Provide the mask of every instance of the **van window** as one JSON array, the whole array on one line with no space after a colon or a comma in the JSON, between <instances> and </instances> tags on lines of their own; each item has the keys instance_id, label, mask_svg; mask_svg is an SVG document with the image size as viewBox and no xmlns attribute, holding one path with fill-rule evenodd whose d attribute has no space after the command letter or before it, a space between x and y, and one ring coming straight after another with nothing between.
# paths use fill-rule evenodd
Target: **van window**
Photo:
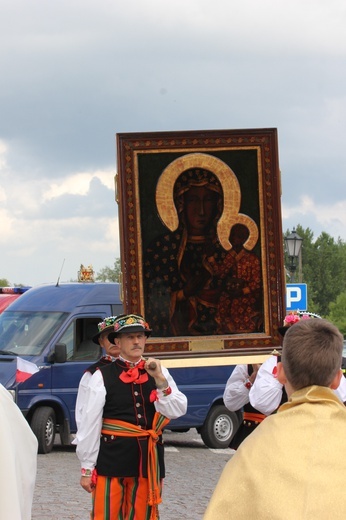
<instances>
[{"instance_id":1,"label":"van window","mask_svg":"<svg viewBox=\"0 0 346 520\"><path fill-rule=\"evenodd\" d=\"M6 311L0 315L0 349L2 354L14 354L20 356L35 356L40 354L48 343L51 338L66 319L67 314L60 312L35 312L13 311Z\"/></svg>"},{"instance_id":2,"label":"van window","mask_svg":"<svg viewBox=\"0 0 346 520\"><path fill-rule=\"evenodd\" d=\"M92 340L93 336L98 332L97 324L101 322L102 318L87 317L89 318L80 318L70 323L70 324L58 342L66 344L67 356L67 361L84 361L86 360L95 361L100 358L102 354L101 347L95 344Z\"/></svg>"}]
</instances>

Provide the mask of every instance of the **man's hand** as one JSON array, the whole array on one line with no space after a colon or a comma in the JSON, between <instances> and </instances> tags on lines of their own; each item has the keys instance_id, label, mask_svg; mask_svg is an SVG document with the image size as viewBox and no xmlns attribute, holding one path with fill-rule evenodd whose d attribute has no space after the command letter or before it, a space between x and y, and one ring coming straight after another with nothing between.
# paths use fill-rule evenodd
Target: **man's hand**
<instances>
[{"instance_id":1,"label":"man's hand","mask_svg":"<svg viewBox=\"0 0 346 520\"><path fill-rule=\"evenodd\" d=\"M148 374L155 378L161 375L162 375L162 373L161 364L159 360L152 358L147 358L144 367Z\"/></svg>"},{"instance_id":2,"label":"man's hand","mask_svg":"<svg viewBox=\"0 0 346 520\"><path fill-rule=\"evenodd\" d=\"M160 360L152 358L148 358L145 364L145 368L149 375L151 375L155 380L158 389L159 388L167 388L168 384L167 379L163 376Z\"/></svg>"},{"instance_id":3,"label":"man's hand","mask_svg":"<svg viewBox=\"0 0 346 520\"><path fill-rule=\"evenodd\" d=\"M92 483L92 477L86 476L82 476L80 480L80 485L89 493L90 493L94 490L95 486L96 485Z\"/></svg>"}]
</instances>

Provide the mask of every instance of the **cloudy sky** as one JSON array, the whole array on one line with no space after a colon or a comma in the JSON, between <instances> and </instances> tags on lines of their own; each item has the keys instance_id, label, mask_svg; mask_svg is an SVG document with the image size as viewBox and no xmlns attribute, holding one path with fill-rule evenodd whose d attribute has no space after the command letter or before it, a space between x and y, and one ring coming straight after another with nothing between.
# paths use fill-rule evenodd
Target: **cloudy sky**
<instances>
[{"instance_id":1,"label":"cloudy sky","mask_svg":"<svg viewBox=\"0 0 346 520\"><path fill-rule=\"evenodd\" d=\"M10 283L35 285L57 281L62 265L61 281L75 280L80 263L93 265L95 271L114 264L114 259L120 256L117 208L114 198L114 176L116 172L115 134L119 132L270 128L278 128L280 167L282 174L282 210L284 231L300 224L311 229L316 237L323 231L346 240L346 4L344 0L241 0L176 0L172 2L164 0L2 0L0 22L0 239L1 246L0 278L6 278Z\"/></svg>"}]
</instances>

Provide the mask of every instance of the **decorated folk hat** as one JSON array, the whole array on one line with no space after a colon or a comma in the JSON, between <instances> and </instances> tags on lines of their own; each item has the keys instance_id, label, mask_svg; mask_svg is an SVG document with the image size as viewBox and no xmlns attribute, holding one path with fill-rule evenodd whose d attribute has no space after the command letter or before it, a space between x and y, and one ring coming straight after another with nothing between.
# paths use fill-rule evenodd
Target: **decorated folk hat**
<instances>
[{"instance_id":1,"label":"decorated folk hat","mask_svg":"<svg viewBox=\"0 0 346 520\"><path fill-rule=\"evenodd\" d=\"M113 325L117 317L115 316L109 316L111 317L106 317L103 321L98 324L98 332L92 339L92 340L95 344L99 345L99 340L100 336L103 332L107 331L111 332L113 329Z\"/></svg>"},{"instance_id":2,"label":"decorated folk hat","mask_svg":"<svg viewBox=\"0 0 346 520\"><path fill-rule=\"evenodd\" d=\"M284 336L287 331L291 326L300 321L303 320L314 318L320 318L322 317L317 314L305 311L292 311L285 317L283 326L278 328L279 333L283 336Z\"/></svg>"},{"instance_id":3,"label":"decorated folk hat","mask_svg":"<svg viewBox=\"0 0 346 520\"><path fill-rule=\"evenodd\" d=\"M113 331L108 335L109 341L113 341L120 333L125 333L144 332L147 337L149 336L152 331L149 327L149 325L141 315L131 314L126 315L119 315L115 320L113 326Z\"/></svg>"}]
</instances>

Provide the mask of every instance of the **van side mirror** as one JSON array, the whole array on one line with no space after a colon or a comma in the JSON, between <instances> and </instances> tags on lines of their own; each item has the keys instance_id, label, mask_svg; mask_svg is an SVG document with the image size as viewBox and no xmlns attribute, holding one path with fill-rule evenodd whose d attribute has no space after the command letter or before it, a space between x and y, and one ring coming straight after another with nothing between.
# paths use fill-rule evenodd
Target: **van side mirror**
<instances>
[{"instance_id":1,"label":"van side mirror","mask_svg":"<svg viewBox=\"0 0 346 520\"><path fill-rule=\"evenodd\" d=\"M67 351L66 344L64 343L57 343L55 346L54 350L48 357L48 362L53 363L65 363L67 359Z\"/></svg>"},{"instance_id":2,"label":"van side mirror","mask_svg":"<svg viewBox=\"0 0 346 520\"><path fill-rule=\"evenodd\" d=\"M67 348L65 343L57 343L55 346L55 362L58 363L65 363L67 359Z\"/></svg>"}]
</instances>

